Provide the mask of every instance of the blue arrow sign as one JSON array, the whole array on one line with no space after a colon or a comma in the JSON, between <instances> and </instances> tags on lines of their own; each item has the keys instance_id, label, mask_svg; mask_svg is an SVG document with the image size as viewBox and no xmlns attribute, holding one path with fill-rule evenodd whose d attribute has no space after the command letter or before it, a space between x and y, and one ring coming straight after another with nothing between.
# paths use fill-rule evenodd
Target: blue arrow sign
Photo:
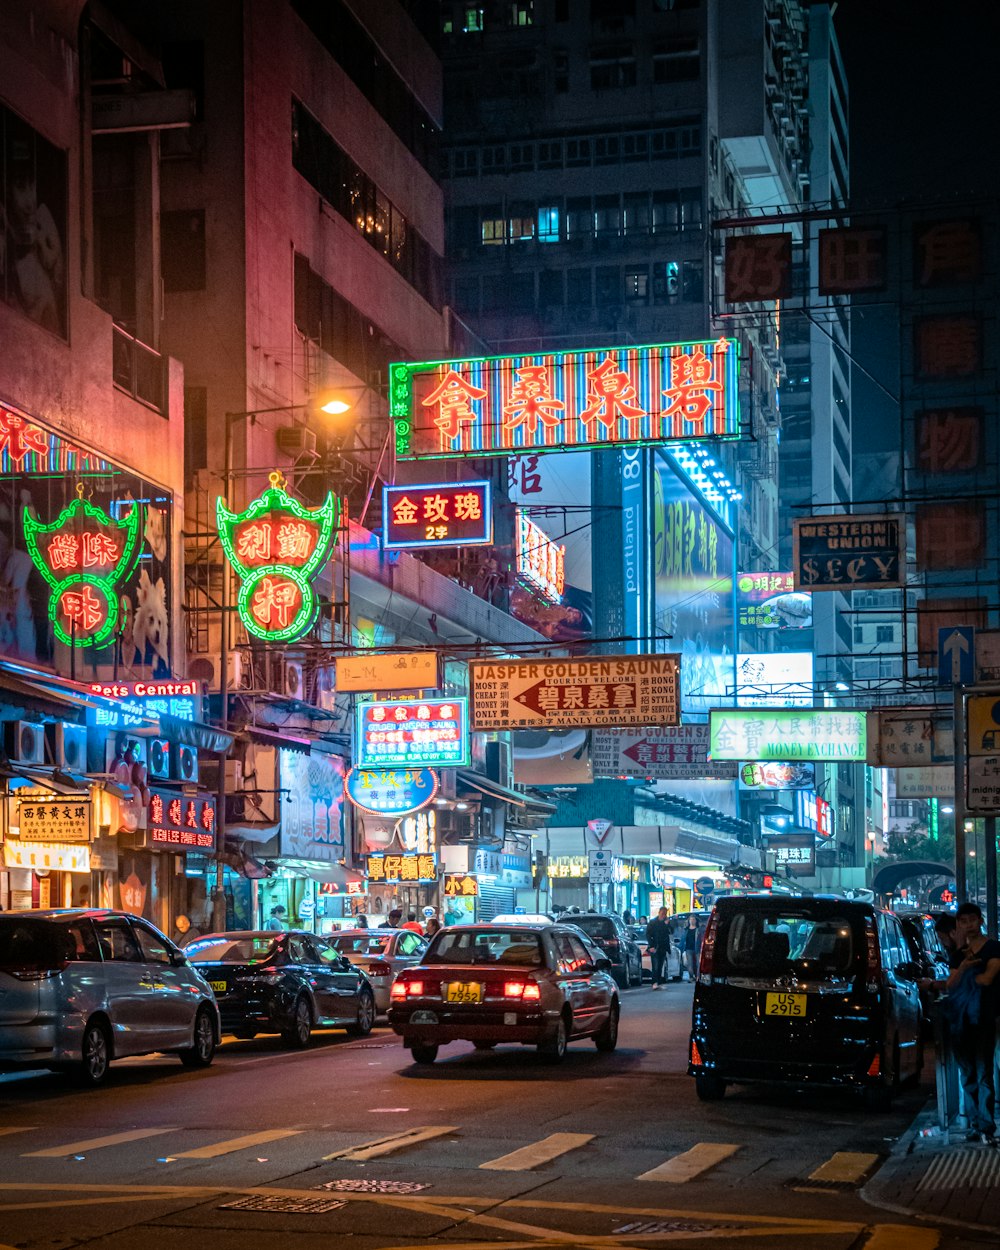
<instances>
[{"instance_id":1,"label":"blue arrow sign","mask_svg":"<svg viewBox=\"0 0 1000 1250\"><path fill-rule=\"evenodd\" d=\"M954 626L938 629L938 683L942 685L969 684L973 682L975 675L975 629L970 626Z\"/></svg>"}]
</instances>

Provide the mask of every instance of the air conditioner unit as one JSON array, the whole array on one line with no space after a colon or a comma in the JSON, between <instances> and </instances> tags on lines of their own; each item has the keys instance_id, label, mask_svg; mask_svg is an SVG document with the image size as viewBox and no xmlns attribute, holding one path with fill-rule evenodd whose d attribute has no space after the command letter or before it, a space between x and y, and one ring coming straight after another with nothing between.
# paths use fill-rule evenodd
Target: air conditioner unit
<instances>
[{"instance_id":1,"label":"air conditioner unit","mask_svg":"<svg viewBox=\"0 0 1000 1250\"><path fill-rule=\"evenodd\" d=\"M53 724L54 737L53 758L57 766L70 771L87 772L87 735L86 726L60 722Z\"/></svg>"},{"instance_id":2,"label":"air conditioner unit","mask_svg":"<svg viewBox=\"0 0 1000 1250\"><path fill-rule=\"evenodd\" d=\"M271 675L271 687L274 693L282 697L303 701L305 696L303 677L303 667L302 662L283 658L274 660Z\"/></svg>"},{"instance_id":3,"label":"air conditioner unit","mask_svg":"<svg viewBox=\"0 0 1000 1250\"><path fill-rule=\"evenodd\" d=\"M306 454L315 454L317 441L315 432L301 425L279 427L276 433L276 441L279 450L286 455L295 456Z\"/></svg>"},{"instance_id":4,"label":"air conditioner unit","mask_svg":"<svg viewBox=\"0 0 1000 1250\"><path fill-rule=\"evenodd\" d=\"M21 721L8 722L7 733L7 753L10 759L24 763L45 764L45 739L43 724Z\"/></svg>"},{"instance_id":5,"label":"air conditioner unit","mask_svg":"<svg viewBox=\"0 0 1000 1250\"><path fill-rule=\"evenodd\" d=\"M187 667L187 677L204 682L210 691L220 689L219 676L220 656L211 654L199 654L191 657ZM244 658L241 652L231 651L228 658L227 687L230 691L246 687Z\"/></svg>"},{"instance_id":6,"label":"air conditioner unit","mask_svg":"<svg viewBox=\"0 0 1000 1250\"><path fill-rule=\"evenodd\" d=\"M157 738L153 738L148 741L148 769L149 777L164 779L170 778L171 746L168 740Z\"/></svg>"},{"instance_id":7,"label":"air conditioner unit","mask_svg":"<svg viewBox=\"0 0 1000 1250\"><path fill-rule=\"evenodd\" d=\"M199 775L198 762L198 756L196 748L183 744L176 747L174 753L176 764L176 775L179 780L189 783L196 783Z\"/></svg>"}]
</instances>

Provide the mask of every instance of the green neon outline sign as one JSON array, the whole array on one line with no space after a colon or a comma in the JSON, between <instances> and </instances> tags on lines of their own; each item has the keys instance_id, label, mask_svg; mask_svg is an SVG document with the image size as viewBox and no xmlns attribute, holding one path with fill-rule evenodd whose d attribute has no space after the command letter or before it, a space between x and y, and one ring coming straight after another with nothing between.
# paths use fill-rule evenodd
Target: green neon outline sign
<instances>
[{"instance_id":1,"label":"green neon outline sign","mask_svg":"<svg viewBox=\"0 0 1000 1250\"><path fill-rule=\"evenodd\" d=\"M83 485L77 484L77 499L67 506L52 523L42 523L26 510L23 524L25 545L32 562L51 589L48 616L56 638L66 646L91 646L99 648L109 645L117 628L120 612L117 588L133 571L141 553L142 507L136 503L124 521L117 520L83 498ZM124 531L123 550L116 561L106 567L60 576L49 564L39 544L42 538L55 536L65 530L77 529L77 536L88 521L99 527ZM105 617L100 627L93 632L84 635L68 633L58 617L66 593L72 593L75 586L81 586L104 599Z\"/></svg>"},{"instance_id":2,"label":"green neon outline sign","mask_svg":"<svg viewBox=\"0 0 1000 1250\"><path fill-rule=\"evenodd\" d=\"M241 513L233 513L221 496L217 498L216 511L219 536L227 560L242 580L236 606L242 624L249 634L268 642L288 642L303 636L315 624L319 603L310 581L326 563L336 542L336 530L340 516L339 499L331 491L319 508L309 509L286 493L281 474L276 471L269 475L270 486ZM275 513L283 513L297 520L318 526L319 531L314 549L300 566L275 561L261 566L248 565L238 554L233 538L237 527ZM279 629L265 629L252 612L253 599L267 578L279 578L294 585L301 596L301 603L289 624Z\"/></svg>"}]
</instances>

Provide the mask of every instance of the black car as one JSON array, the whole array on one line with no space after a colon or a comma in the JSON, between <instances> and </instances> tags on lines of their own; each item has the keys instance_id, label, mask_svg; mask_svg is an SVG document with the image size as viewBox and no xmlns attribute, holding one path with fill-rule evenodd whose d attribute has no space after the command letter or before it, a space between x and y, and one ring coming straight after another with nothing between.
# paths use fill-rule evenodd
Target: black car
<instances>
[{"instance_id":1,"label":"black car","mask_svg":"<svg viewBox=\"0 0 1000 1250\"><path fill-rule=\"evenodd\" d=\"M579 928L610 962L612 974L620 987L625 988L642 984L642 951L631 930L620 917L612 913L574 913L561 916L562 923L571 924Z\"/></svg>"},{"instance_id":2,"label":"black car","mask_svg":"<svg viewBox=\"0 0 1000 1250\"><path fill-rule=\"evenodd\" d=\"M931 914L918 913L897 913L911 952L911 957L920 969L920 979L935 981L945 979L949 973L948 956L935 928L935 919ZM928 989L920 988L920 994L925 1038L931 1035L931 1006L934 994Z\"/></svg>"},{"instance_id":3,"label":"black car","mask_svg":"<svg viewBox=\"0 0 1000 1250\"><path fill-rule=\"evenodd\" d=\"M916 981L919 974L897 916L865 903L836 898L782 898L770 895L746 895L720 899L713 910L704 939L694 1001L688 1066L702 1100L722 1098L728 1083L778 1082L796 1085L848 1086L861 1090L870 1107L885 1108L902 1078L918 1076L922 1064L920 1003Z\"/></svg>"},{"instance_id":4,"label":"black car","mask_svg":"<svg viewBox=\"0 0 1000 1250\"><path fill-rule=\"evenodd\" d=\"M365 973L341 955L329 941L311 933L292 931L247 931L206 935L184 949L189 962L205 977L215 994L224 1030L246 1040L260 1033L280 1033L287 1045L302 1048L308 1046L313 1028L345 1028L351 1035L364 1036L371 1032L375 1018L375 993Z\"/></svg>"}]
</instances>

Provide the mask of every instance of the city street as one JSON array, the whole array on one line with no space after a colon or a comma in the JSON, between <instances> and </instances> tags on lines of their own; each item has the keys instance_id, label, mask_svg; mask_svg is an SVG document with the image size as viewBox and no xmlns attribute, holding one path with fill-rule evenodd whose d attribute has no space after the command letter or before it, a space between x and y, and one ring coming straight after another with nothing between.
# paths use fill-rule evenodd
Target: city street
<instances>
[{"instance_id":1,"label":"city street","mask_svg":"<svg viewBox=\"0 0 1000 1250\"><path fill-rule=\"evenodd\" d=\"M624 994L620 1048L610 1056L578 1041L559 1068L543 1066L533 1051L512 1047L478 1053L465 1043L446 1047L434 1067L415 1068L397 1038L382 1026L360 1042L339 1033L320 1034L306 1053L288 1052L275 1037L243 1042L227 1037L212 1069L192 1074L171 1057L114 1064L106 1087L85 1093L54 1074L21 1074L0 1078L0 1245L22 1248L98 1247L107 1250L143 1245L163 1250L209 1244L220 1250L315 1244L373 1250L408 1247L654 1246L681 1239L699 1245L789 1246L789 1250L895 1250L989 1244L988 1238L908 1223L906 1216L872 1207L857 1193L926 1101L929 1086L903 1092L891 1113L872 1116L852 1097L837 1094L731 1090L720 1104L700 1105L685 1069L691 987L673 984L660 994L645 988ZM334 1181L364 1182L367 1191L336 1192L323 1187Z\"/></svg>"}]
</instances>

